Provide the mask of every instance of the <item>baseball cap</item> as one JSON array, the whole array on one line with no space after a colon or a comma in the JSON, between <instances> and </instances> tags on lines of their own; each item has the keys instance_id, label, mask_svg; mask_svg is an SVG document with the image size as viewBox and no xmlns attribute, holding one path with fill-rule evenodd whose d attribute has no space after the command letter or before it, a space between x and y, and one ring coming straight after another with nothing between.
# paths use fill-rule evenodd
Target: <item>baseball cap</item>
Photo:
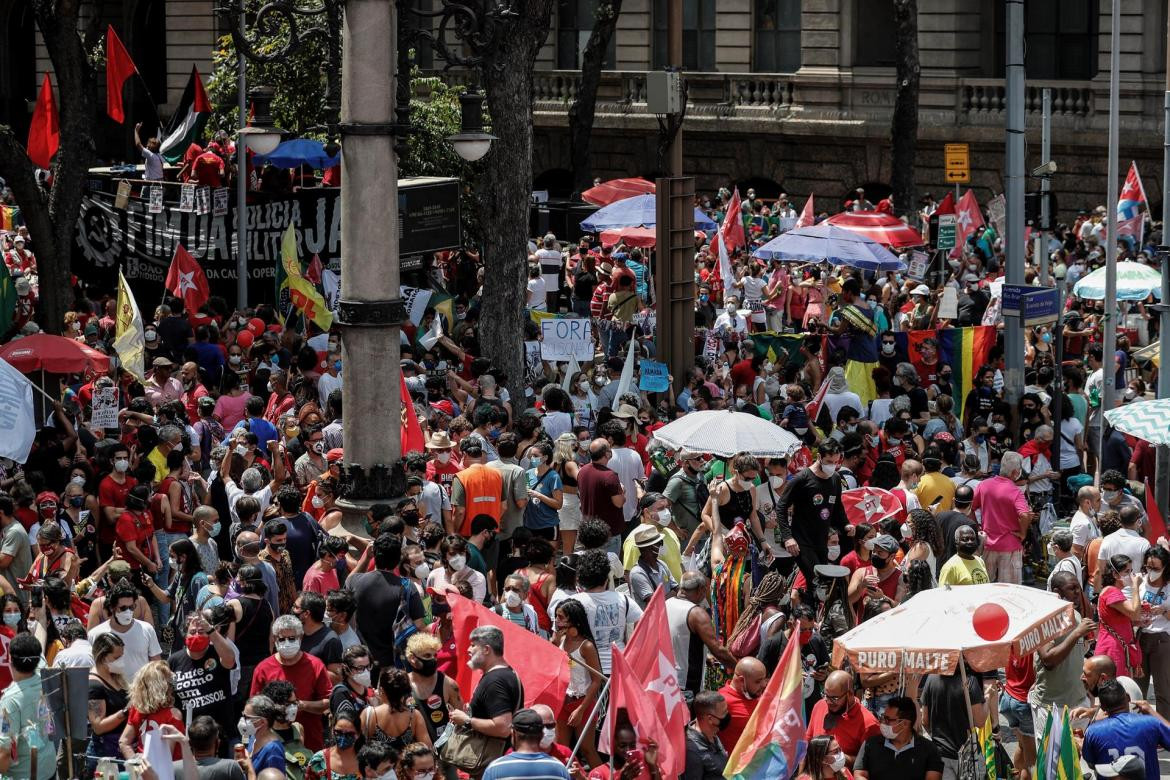
<instances>
[{"instance_id":1,"label":"baseball cap","mask_svg":"<svg viewBox=\"0 0 1170 780\"><path fill-rule=\"evenodd\" d=\"M512 719L512 729L518 733L535 736L541 735L544 727L543 720L539 714L534 710L530 708L524 708L517 712Z\"/></svg>"},{"instance_id":2,"label":"baseball cap","mask_svg":"<svg viewBox=\"0 0 1170 780\"><path fill-rule=\"evenodd\" d=\"M922 295L926 296L930 295L930 288L923 284L919 284L911 291L911 295Z\"/></svg>"},{"instance_id":3,"label":"baseball cap","mask_svg":"<svg viewBox=\"0 0 1170 780\"><path fill-rule=\"evenodd\" d=\"M891 536L887 534L881 534L875 538L874 542L875 548L880 548L889 553L895 553L899 548L898 542Z\"/></svg>"}]
</instances>

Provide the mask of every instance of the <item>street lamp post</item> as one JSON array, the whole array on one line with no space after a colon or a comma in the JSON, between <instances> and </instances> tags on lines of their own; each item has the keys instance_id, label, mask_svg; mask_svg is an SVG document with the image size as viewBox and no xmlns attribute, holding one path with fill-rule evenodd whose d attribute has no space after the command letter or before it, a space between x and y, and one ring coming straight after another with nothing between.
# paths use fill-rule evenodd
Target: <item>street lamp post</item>
<instances>
[{"instance_id":1,"label":"street lamp post","mask_svg":"<svg viewBox=\"0 0 1170 780\"><path fill-rule=\"evenodd\" d=\"M342 388L344 414L350 425L344 442L343 507L349 528L361 529L361 522L351 523L372 503L402 495L405 489L399 430L403 411L400 396L400 327L407 317L399 286L398 171L398 141L409 131L408 100L403 101L395 81L409 78L398 51L397 3L390 0L271 0L246 18L251 21L251 36L246 28L244 0L226 0L218 9L241 55L255 62L272 62L296 52L308 38L323 38L326 46L326 106L330 137L341 139L341 293L336 321L340 327L343 362L351 368ZM416 15L437 20L433 32L416 31L449 64L477 66L483 51L497 46L514 14L503 0L442 0L440 11ZM486 154L493 138L482 131L482 98L467 96L463 103L463 132L449 139L463 158L476 159ZM452 33L472 52L467 57L448 42Z\"/></svg>"}]
</instances>

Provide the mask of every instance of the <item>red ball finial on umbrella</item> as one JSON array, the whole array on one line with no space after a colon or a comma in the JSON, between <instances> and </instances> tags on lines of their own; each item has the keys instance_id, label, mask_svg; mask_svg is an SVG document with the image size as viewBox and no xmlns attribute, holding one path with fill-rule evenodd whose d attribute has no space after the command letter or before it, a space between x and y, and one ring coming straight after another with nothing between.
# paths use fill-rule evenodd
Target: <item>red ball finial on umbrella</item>
<instances>
[{"instance_id":1,"label":"red ball finial on umbrella","mask_svg":"<svg viewBox=\"0 0 1170 780\"><path fill-rule=\"evenodd\" d=\"M1000 605L993 603L986 603L977 608L972 615L972 623L975 631L983 640L994 641L1001 639L1007 632L1010 620L1007 611Z\"/></svg>"}]
</instances>

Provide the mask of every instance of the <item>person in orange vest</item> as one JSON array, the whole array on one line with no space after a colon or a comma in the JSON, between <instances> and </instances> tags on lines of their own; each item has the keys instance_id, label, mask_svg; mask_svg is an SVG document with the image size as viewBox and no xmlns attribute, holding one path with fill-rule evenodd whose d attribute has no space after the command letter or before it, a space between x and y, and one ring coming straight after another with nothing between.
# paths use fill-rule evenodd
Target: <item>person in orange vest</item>
<instances>
[{"instance_id":1,"label":"person in orange vest","mask_svg":"<svg viewBox=\"0 0 1170 780\"><path fill-rule=\"evenodd\" d=\"M464 469L455 475L451 488L451 502L453 510L453 522L457 533L466 538L471 534L471 521L476 515L487 514L499 523L503 506L503 477L500 471L487 466L482 445L478 438L467 437L458 444L463 457Z\"/></svg>"}]
</instances>

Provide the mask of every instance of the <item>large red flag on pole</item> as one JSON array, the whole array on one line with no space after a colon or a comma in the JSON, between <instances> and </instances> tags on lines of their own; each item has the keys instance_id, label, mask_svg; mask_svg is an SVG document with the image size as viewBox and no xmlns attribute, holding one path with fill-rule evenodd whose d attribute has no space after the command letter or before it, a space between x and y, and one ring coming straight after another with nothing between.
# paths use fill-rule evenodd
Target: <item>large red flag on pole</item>
<instances>
[{"instance_id":1,"label":"large red flag on pole","mask_svg":"<svg viewBox=\"0 0 1170 780\"><path fill-rule=\"evenodd\" d=\"M109 24L106 39L106 61L107 113L111 118L120 123L125 122L125 114L123 106L123 89L127 80L138 71L133 61L111 24Z\"/></svg>"},{"instance_id":2,"label":"large red flag on pole","mask_svg":"<svg viewBox=\"0 0 1170 780\"><path fill-rule=\"evenodd\" d=\"M405 382L405 377L400 374L400 400L403 408L400 435L400 449L403 456L411 452L423 452L425 447L425 439Z\"/></svg>"},{"instance_id":3,"label":"large red flag on pole","mask_svg":"<svg viewBox=\"0 0 1170 780\"><path fill-rule=\"evenodd\" d=\"M976 198L972 190L968 189L963 195L958 204L956 222L956 246L950 251L950 257L956 258L961 256L963 248L966 244L968 237L985 224Z\"/></svg>"},{"instance_id":4,"label":"large red flag on pole","mask_svg":"<svg viewBox=\"0 0 1170 780\"><path fill-rule=\"evenodd\" d=\"M673 741L663 717L663 713L646 694L643 683L632 671L626 653L614 646L611 656L611 667L609 709L605 729L612 746L613 732L618 722L618 708L625 708L627 716L637 735L639 744L646 745L653 743L659 747L661 777L677 777L685 769L685 742L681 754L676 748L678 743Z\"/></svg>"},{"instance_id":5,"label":"large red flag on pole","mask_svg":"<svg viewBox=\"0 0 1170 780\"><path fill-rule=\"evenodd\" d=\"M49 168L52 158L58 150L60 138L58 116L49 75L45 73L43 79L41 88L34 110L28 136L27 152L31 161L39 168Z\"/></svg>"},{"instance_id":6,"label":"large red flag on pole","mask_svg":"<svg viewBox=\"0 0 1170 780\"><path fill-rule=\"evenodd\" d=\"M1147 516L1147 522L1145 526L1146 536L1151 545L1158 543L1158 539L1164 537L1170 538L1167 533L1167 528L1156 499L1154 491L1147 477L1145 481L1145 494L1144 499Z\"/></svg>"},{"instance_id":7,"label":"large red flag on pole","mask_svg":"<svg viewBox=\"0 0 1170 780\"><path fill-rule=\"evenodd\" d=\"M670 630L666 612L664 591L661 585L650 599L623 652L624 660L635 679L637 698L643 700L654 710L656 722L661 723L660 736L653 738L658 743L662 777L676 777L684 771L686 750L685 729L689 716L679 685ZM629 701L617 684L611 683L610 700L611 713L624 706L633 720L641 704ZM612 736L609 728L601 734L599 749L607 752ZM641 727L635 724L641 737L646 737Z\"/></svg>"},{"instance_id":8,"label":"large red flag on pole","mask_svg":"<svg viewBox=\"0 0 1170 780\"><path fill-rule=\"evenodd\" d=\"M1118 235L1123 237L1127 236L1140 243L1143 232L1142 228L1148 204L1136 162L1132 162L1122 189L1117 206Z\"/></svg>"},{"instance_id":9,"label":"large red flag on pole","mask_svg":"<svg viewBox=\"0 0 1170 780\"><path fill-rule=\"evenodd\" d=\"M801 213L798 217L794 226L796 228L807 227L815 224L814 201L814 195L810 193Z\"/></svg>"},{"instance_id":10,"label":"large red flag on pole","mask_svg":"<svg viewBox=\"0 0 1170 780\"><path fill-rule=\"evenodd\" d=\"M470 633L478 626L491 625L500 628L504 636L504 658L517 674L524 688L524 705L529 707L537 703L547 704L557 713L563 708L569 680L569 657L563 650L537 635L496 614L478 603L449 591L445 596L452 609L453 631L456 643L457 674L456 681L465 700L469 700L482 675L482 671L470 669L466 664Z\"/></svg>"},{"instance_id":11,"label":"large red flag on pole","mask_svg":"<svg viewBox=\"0 0 1170 780\"><path fill-rule=\"evenodd\" d=\"M204 271L196 260L181 244L177 244L168 272L165 283L167 290L174 296L183 300L184 307L189 316L198 312L209 298L209 286Z\"/></svg>"}]
</instances>

